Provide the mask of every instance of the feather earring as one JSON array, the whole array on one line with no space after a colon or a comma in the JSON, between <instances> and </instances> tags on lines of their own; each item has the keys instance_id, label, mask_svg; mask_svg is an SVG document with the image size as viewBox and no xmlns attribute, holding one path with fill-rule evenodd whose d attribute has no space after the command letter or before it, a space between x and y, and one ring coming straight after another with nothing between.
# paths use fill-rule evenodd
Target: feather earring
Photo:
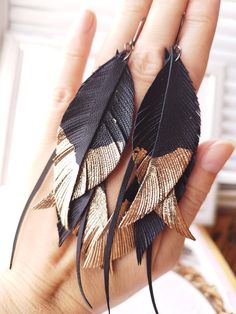
<instances>
[{"instance_id":1,"label":"feather earring","mask_svg":"<svg viewBox=\"0 0 236 314\"><path fill-rule=\"evenodd\" d=\"M175 49L171 48L170 53L165 50L165 64L145 96L138 113L133 138L133 163L136 167L136 176L129 189L129 198L124 192L129 179L124 179L118 200L117 206L112 218L108 233L107 243L104 255L104 276L107 302L109 310L109 270L111 251L115 229L126 228L130 225L134 225L135 243L138 263L141 263L144 252L148 249L147 260L148 281L150 286L151 267L150 260L152 242L163 229L165 224L184 236L194 239L187 226L182 216L177 203L182 196L189 175L193 166L200 133L200 111L196 95L187 71ZM119 203L122 198L124 202L128 201L130 205L124 214L119 224L117 223L121 207ZM131 171L128 167L127 173ZM150 287L151 295L153 289ZM152 301L155 301L152 294ZM153 302L156 313L156 307Z\"/></svg>"},{"instance_id":2,"label":"feather earring","mask_svg":"<svg viewBox=\"0 0 236 314\"><path fill-rule=\"evenodd\" d=\"M82 241L86 227L88 212L100 185L115 168L119 161L131 133L134 115L134 87L132 77L128 65L128 61L145 20L143 19L140 23L137 31L132 41L126 45L125 50L117 53L113 58L103 65L84 82L63 116L57 135L57 146L44 171L44 177L52 165L54 175L53 190L42 200L32 208L41 209L55 206L58 218L59 247L73 231L78 235L77 256L77 264L79 268L80 253L82 248ZM34 189L25 209L17 229L12 252L11 267L19 231L26 212L36 193ZM81 284L80 273L77 269L78 279L82 294L87 302ZM43 181L41 177L37 190Z\"/></svg>"},{"instance_id":3,"label":"feather earring","mask_svg":"<svg viewBox=\"0 0 236 314\"><path fill-rule=\"evenodd\" d=\"M79 208L81 213L79 218L82 216L83 212L77 201L80 197L106 179L109 174L116 166L129 137L131 131L134 112L134 90L133 81L128 66L126 56L130 53L124 50L120 53L117 52L115 56L105 64L98 69L91 77L84 82L63 116L57 135L57 146L53 156L54 178L54 184L53 191L44 199L33 207L36 209L47 208L55 205L60 218L60 222L65 229L69 229L68 216L72 217L72 226L73 224L73 209ZM22 220L21 221L16 235L15 244L16 242L19 230ZM30 200L31 202L36 191L32 191L34 192ZM49 162L52 166L52 157ZM84 201L84 207L88 204ZM27 202L27 209L30 203Z\"/></svg>"},{"instance_id":4,"label":"feather earring","mask_svg":"<svg viewBox=\"0 0 236 314\"><path fill-rule=\"evenodd\" d=\"M63 226L67 229L70 227L68 222L69 210L73 213L78 207L80 211L79 219L83 213L81 209L81 197L105 180L108 175L112 172L118 163L121 155L130 135L132 125L134 110L134 90L131 75L128 68L127 61L123 61L127 53L125 51L116 54L116 56L101 67L82 85L76 96L66 111L64 115L58 132L57 139L56 157L54 159L54 187L52 192L55 204ZM44 200L35 207L41 208L46 205ZM47 206L51 205L46 198ZM85 207L89 202L84 202Z\"/></svg>"}]
</instances>

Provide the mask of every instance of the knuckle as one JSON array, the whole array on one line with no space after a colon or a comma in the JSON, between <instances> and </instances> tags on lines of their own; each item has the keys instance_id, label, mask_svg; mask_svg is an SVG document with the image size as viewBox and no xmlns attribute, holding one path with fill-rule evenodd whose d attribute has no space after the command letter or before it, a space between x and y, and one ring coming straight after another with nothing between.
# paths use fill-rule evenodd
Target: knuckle
<instances>
[{"instance_id":1,"label":"knuckle","mask_svg":"<svg viewBox=\"0 0 236 314\"><path fill-rule=\"evenodd\" d=\"M150 50L138 52L133 52L130 59L130 68L132 73L135 80L140 80L148 83L151 84L159 71L162 67L163 63L163 50L159 49L160 50L156 49L157 50Z\"/></svg>"},{"instance_id":2,"label":"knuckle","mask_svg":"<svg viewBox=\"0 0 236 314\"><path fill-rule=\"evenodd\" d=\"M73 50L69 49L71 50L66 50L65 53L65 58L66 60L70 59L68 60L73 60L73 59L77 62L79 60L83 60L87 57L87 53L86 53L85 49L75 50Z\"/></svg>"},{"instance_id":3,"label":"knuckle","mask_svg":"<svg viewBox=\"0 0 236 314\"><path fill-rule=\"evenodd\" d=\"M121 14L127 15L128 14L132 14L139 15L145 11L150 5L151 1L149 0L123 0L121 8Z\"/></svg>"},{"instance_id":4,"label":"knuckle","mask_svg":"<svg viewBox=\"0 0 236 314\"><path fill-rule=\"evenodd\" d=\"M199 26L197 25L201 24L212 24L212 17L207 14L204 12L197 12L196 10L196 13L189 13L185 15L185 21L193 25Z\"/></svg>"},{"instance_id":5,"label":"knuckle","mask_svg":"<svg viewBox=\"0 0 236 314\"><path fill-rule=\"evenodd\" d=\"M194 186L190 184L186 186L186 190L184 196L185 201L187 201L187 205L186 207L189 211L189 213L192 213L198 210L204 201L206 197L206 193L200 187Z\"/></svg>"},{"instance_id":6,"label":"knuckle","mask_svg":"<svg viewBox=\"0 0 236 314\"><path fill-rule=\"evenodd\" d=\"M54 90L52 94L53 102L56 106L64 107L68 105L70 103L74 96L76 92L73 88L67 87L55 87Z\"/></svg>"}]
</instances>

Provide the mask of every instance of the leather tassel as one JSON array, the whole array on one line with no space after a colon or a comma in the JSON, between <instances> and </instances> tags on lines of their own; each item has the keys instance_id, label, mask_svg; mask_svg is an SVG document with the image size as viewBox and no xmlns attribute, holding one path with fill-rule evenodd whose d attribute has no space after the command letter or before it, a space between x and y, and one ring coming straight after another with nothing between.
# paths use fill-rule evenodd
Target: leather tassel
<instances>
[{"instance_id":1,"label":"leather tassel","mask_svg":"<svg viewBox=\"0 0 236 314\"><path fill-rule=\"evenodd\" d=\"M153 290L152 281L152 244L150 244L147 249L146 260L146 266L148 282L149 290L151 299L153 306L153 308L156 314L159 314L156 303Z\"/></svg>"},{"instance_id":2,"label":"leather tassel","mask_svg":"<svg viewBox=\"0 0 236 314\"><path fill-rule=\"evenodd\" d=\"M87 211L85 211L82 217L80 224L80 226L77 233L77 242L76 261L76 266L78 283L81 294L86 304L91 308L93 308L92 307L85 294L84 291L82 283L81 274L81 257L82 245L84 233L86 227L87 219Z\"/></svg>"},{"instance_id":3,"label":"leather tassel","mask_svg":"<svg viewBox=\"0 0 236 314\"><path fill-rule=\"evenodd\" d=\"M107 305L108 311L110 314L110 307L109 286L109 276L110 264L112 248L114 237L115 231L121 210L122 206L122 201L124 197L125 193L129 180L130 177L134 167L134 162L133 164L132 158L129 163L121 186L119 195L114 213L113 213L109 227L106 244L104 252L104 278L105 290Z\"/></svg>"},{"instance_id":4,"label":"leather tassel","mask_svg":"<svg viewBox=\"0 0 236 314\"><path fill-rule=\"evenodd\" d=\"M13 244L12 249L9 268L11 269L12 268L14 256L18 239L21 228L26 214L28 209L32 202L34 198L44 181L53 163L53 159L55 156L55 152L54 150L48 161L32 191L26 203L21 215L17 228L15 235Z\"/></svg>"}]
</instances>

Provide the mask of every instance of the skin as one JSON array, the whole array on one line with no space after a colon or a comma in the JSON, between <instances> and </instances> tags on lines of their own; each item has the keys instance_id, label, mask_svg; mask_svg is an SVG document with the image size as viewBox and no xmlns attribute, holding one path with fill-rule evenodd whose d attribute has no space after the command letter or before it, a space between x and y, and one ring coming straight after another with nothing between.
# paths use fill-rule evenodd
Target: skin
<instances>
[{"instance_id":1,"label":"skin","mask_svg":"<svg viewBox=\"0 0 236 314\"><path fill-rule=\"evenodd\" d=\"M82 279L87 296L93 306L93 310L88 309L81 298L77 283L75 264L76 239L72 237L59 249L57 245L56 216L54 209L43 211L29 211L25 220L19 240L12 270L6 271L1 275L0 298L0 313L100 313L106 309L103 279L103 272L99 270L83 270ZM135 85L137 108L151 83L162 66L163 54L163 49L174 44L176 39L183 12L187 12L179 36L179 44L182 49L182 60L189 71L194 87L198 89L204 75L216 26L220 4L220 0L177 0L161 0L155 1L145 0L124 0L96 62L96 68L113 56L117 48L121 50L124 44L132 38L141 19L146 15L147 19L129 62ZM57 129L64 112L81 84L84 70L96 28L96 20L94 14L86 10L81 17L79 23L70 34L60 75L48 111L48 118L42 140L31 181L33 186L55 145ZM235 147L231 142L220 140L213 140L199 145L196 164L188 182L186 191L179 205L186 222L190 225L195 217L209 190L217 174L233 151ZM130 254L114 262L114 272L110 278L111 305L120 303L145 286L147 281L146 274L145 259L141 266L137 266L135 252ZM167 229L154 241L152 261L153 278L157 278L171 269L177 261L184 243L184 238L172 230ZM110 212L114 208L117 196L130 154L130 147L127 147L119 166L109 177L107 187L108 201ZM51 173L46 180L37 198L44 195L51 188L52 180Z\"/></svg>"}]
</instances>

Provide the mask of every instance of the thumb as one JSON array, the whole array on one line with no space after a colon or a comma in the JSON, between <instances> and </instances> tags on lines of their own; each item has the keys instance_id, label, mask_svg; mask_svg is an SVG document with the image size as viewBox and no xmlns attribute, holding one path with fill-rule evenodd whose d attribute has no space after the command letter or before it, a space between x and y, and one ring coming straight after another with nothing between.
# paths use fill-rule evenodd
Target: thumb
<instances>
[{"instance_id":1,"label":"thumb","mask_svg":"<svg viewBox=\"0 0 236 314\"><path fill-rule=\"evenodd\" d=\"M199 147L197 154L196 162L193 170L189 178L184 195L179 203L179 207L184 218L188 226L192 223L204 201L217 175L233 152L235 147L231 142L219 140L202 143ZM157 241L154 241L153 252L153 261L160 258L158 252L163 248L168 248L168 251L171 255L171 259L168 264L165 262L166 271L174 266L180 254L185 238L172 229L167 228L163 233L161 244ZM153 265L156 266L156 261ZM160 266L160 259L158 265Z\"/></svg>"},{"instance_id":2,"label":"thumb","mask_svg":"<svg viewBox=\"0 0 236 314\"><path fill-rule=\"evenodd\" d=\"M187 224L190 225L196 216L210 189L218 173L222 168L233 152L235 148L232 142L221 140L211 142L207 142L201 145L198 151L196 162L195 166L187 184L185 193L179 204L180 209L182 213Z\"/></svg>"}]
</instances>

